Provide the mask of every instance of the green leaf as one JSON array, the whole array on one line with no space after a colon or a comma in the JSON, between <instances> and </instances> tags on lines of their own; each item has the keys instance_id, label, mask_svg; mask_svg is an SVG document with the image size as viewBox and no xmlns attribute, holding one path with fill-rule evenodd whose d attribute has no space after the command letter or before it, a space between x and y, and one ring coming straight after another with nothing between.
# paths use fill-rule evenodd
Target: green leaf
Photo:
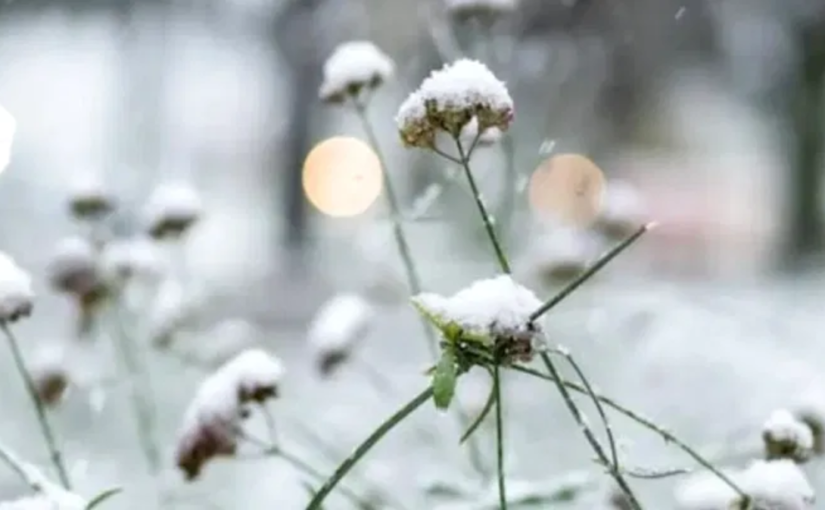
<instances>
[{"instance_id":1,"label":"green leaf","mask_svg":"<svg viewBox=\"0 0 825 510\"><path fill-rule=\"evenodd\" d=\"M452 401L455 391L457 377L457 373L454 355L450 349L444 349L433 376L433 396L435 404L438 409L447 409Z\"/></svg>"},{"instance_id":2,"label":"green leaf","mask_svg":"<svg viewBox=\"0 0 825 510\"><path fill-rule=\"evenodd\" d=\"M120 488L113 488L105 491L101 493L91 500L87 506L86 505L86 510L92 510L97 507L105 501L111 497L119 493L124 489Z\"/></svg>"}]
</instances>

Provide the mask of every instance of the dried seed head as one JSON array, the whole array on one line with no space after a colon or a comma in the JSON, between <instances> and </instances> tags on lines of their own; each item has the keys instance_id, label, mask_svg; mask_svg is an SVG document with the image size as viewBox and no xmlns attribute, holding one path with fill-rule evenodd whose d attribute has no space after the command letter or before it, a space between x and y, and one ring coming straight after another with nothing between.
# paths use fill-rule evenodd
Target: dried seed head
<instances>
[{"instance_id":1,"label":"dried seed head","mask_svg":"<svg viewBox=\"0 0 825 510\"><path fill-rule=\"evenodd\" d=\"M465 59L461 59L433 72L400 106L396 120L403 143L409 147L433 148L437 131L444 131L457 139L468 123L476 117L479 131L484 132L494 127L503 132L508 129L513 119L513 102L505 85L481 62Z\"/></svg>"},{"instance_id":2,"label":"dried seed head","mask_svg":"<svg viewBox=\"0 0 825 510\"><path fill-rule=\"evenodd\" d=\"M324 64L323 69L323 81L318 95L323 101L331 103L341 103L348 97L357 98L362 90L370 90L375 89L391 77L394 71L394 65L391 59L372 43L367 41L349 41L338 46Z\"/></svg>"},{"instance_id":3,"label":"dried seed head","mask_svg":"<svg viewBox=\"0 0 825 510\"><path fill-rule=\"evenodd\" d=\"M145 218L147 231L150 236L156 239L177 239L184 235L188 230L202 215L203 207L200 196L192 186L181 182L169 182L158 186L151 194L145 208Z\"/></svg>"},{"instance_id":4,"label":"dried seed head","mask_svg":"<svg viewBox=\"0 0 825 510\"><path fill-rule=\"evenodd\" d=\"M115 208L115 199L109 195L104 185L99 179L91 178L86 178L78 181L70 192L69 201L69 210L74 217L81 220L95 220L103 217L111 213Z\"/></svg>"},{"instance_id":5,"label":"dried seed head","mask_svg":"<svg viewBox=\"0 0 825 510\"><path fill-rule=\"evenodd\" d=\"M811 455L814 444L813 434L809 426L795 418L789 411L783 409L773 412L764 425L762 436L767 460L788 459L798 463L807 462Z\"/></svg>"},{"instance_id":6,"label":"dried seed head","mask_svg":"<svg viewBox=\"0 0 825 510\"><path fill-rule=\"evenodd\" d=\"M34 295L32 290L31 279L29 275L17 265L13 259L4 253L0 252L0 322L13 322L21 318L27 317L32 313Z\"/></svg>"}]
</instances>

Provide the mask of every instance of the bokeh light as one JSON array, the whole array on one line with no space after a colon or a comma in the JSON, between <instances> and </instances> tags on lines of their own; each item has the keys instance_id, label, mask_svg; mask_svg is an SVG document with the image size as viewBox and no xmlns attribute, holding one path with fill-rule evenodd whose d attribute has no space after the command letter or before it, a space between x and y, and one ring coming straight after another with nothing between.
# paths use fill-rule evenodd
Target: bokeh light
<instances>
[{"instance_id":1,"label":"bokeh light","mask_svg":"<svg viewBox=\"0 0 825 510\"><path fill-rule=\"evenodd\" d=\"M552 157L541 163L530 178L528 193L529 202L533 213L540 217L556 220L566 224L585 227L593 223L599 214L602 205L606 184L603 173L596 164L586 157L578 154L561 154Z\"/></svg>"},{"instance_id":2,"label":"bokeh light","mask_svg":"<svg viewBox=\"0 0 825 510\"><path fill-rule=\"evenodd\" d=\"M308 200L321 212L332 217L349 217L362 214L374 203L380 194L383 182L382 170L379 158L369 145L359 139L350 137L334 137L323 141L316 145L308 155L304 163L302 178L304 192Z\"/></svg>"}]
</instances>

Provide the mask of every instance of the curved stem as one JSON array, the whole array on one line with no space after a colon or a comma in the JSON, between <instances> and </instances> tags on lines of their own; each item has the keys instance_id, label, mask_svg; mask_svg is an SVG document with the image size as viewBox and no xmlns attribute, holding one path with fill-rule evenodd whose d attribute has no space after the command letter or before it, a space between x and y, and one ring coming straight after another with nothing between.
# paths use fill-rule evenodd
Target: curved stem
<instances>
[{"instance_id":1,"label":"curved stem","mask_svg":"<svg viewBox=\"0 0 825 510\"><path fill-rule=\"evenodd\" d=\"M599 401L662 437L666 442L674 444L699 464L716 476L744 498L748 498L747 493L743 490L725 474L718 469L708 460L669 431L661 427L655 423L609 397L595 393L596 397ZM583 394L587 394L587 389L576 383L544 374L531 368L519 365L512 365L510 368L516 371L546 380L561 383L564 387Z\"/></svg>"},{"instance_id":2,"label":"curved stem","mask_svg":"<svg viewBox=\"0 0 825 510\"><path fill-rule=\"evenodd\" d=\"M499 365L497 362L493 368L493 386L495 395L496 437L496 451L498 479L498 487L500 506L501 510L507 510L507 504L504 458L504 429L502 413L502 404L500 382Z\"/></svg>"},{"instance_id":3,"label":"curved stem","mask_svg":"<svg viewBox=\"0 0 825 510\"><path fill-rule=\"evenodd\" d=\"M58 447L44 408L42 403L37 393L36 387L26 366L16 338L9 327L7 323L3 322L0 325L8 341L14 360L16 366L24 382L27 391L35 409L38 422L53 464L63 486L66 490L71 490L71 485L67 471L63 463L60 451Z\"/></svg>"},{"instance_id":4,"label":"curved stem","mask_svg":"<svg viewBox=\"0 0 825 510\"><path fill-rule=\"evenodd\" d=\"M332 475L317 492L308 505L306 510L320 510L324 501L335 487L347 474L384 436L432 397L433 389L428 387L386 420L363 442L357 447L349 457L342 462Z\"/></svg>"},{"instance_id":5,"label":"curved stem","mask_svg":"<svg viewBox=\"0 0 825 510\"><path fill-rule=\"evenodd\" d=\"M457 137L456 143L463 169L467 178L489 239L492 245L499 265L502 271L507 274L511 274L509 263L493 226L493 221L490 216L485 205L469 165L469 160L474 144L466 153L460 141Z\"/></svg>"},{"instance_id":6,"label":"curved stem","mask_svg":"<svg viewBox=\"0 0 825 510\"><path fill-rule=\"evenodd\" d=\"M583 416L580 410L572 398L568 389L562 382L560 374L547 353L541 353L541 358L554 382L568 409L582 431L586 439L601 462L605 465L621 490L627 497L631 507L638 510L642 510L642 507L629 485L620 472L617 465L611 463Z\"/></svg>"}]
</instances>

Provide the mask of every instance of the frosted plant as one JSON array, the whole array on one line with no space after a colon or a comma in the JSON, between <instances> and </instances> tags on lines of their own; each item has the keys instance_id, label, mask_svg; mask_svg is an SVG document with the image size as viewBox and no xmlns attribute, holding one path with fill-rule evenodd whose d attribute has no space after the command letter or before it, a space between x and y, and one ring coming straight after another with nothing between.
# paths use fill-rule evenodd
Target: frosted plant
<instances>
[{"instance_id":1,"label":"frosted plant","mask_svg":"<svg viewBox=\"0 0 825 510\"><path fill-rule=\"evenodd\" d=\"M30 372L39 399L47 406L53 406L59 403L65 393L70 381L70 377L65 347L55 344L43 345L35 352L30 365Z\"/></svg>"},{"instance_id":2,"label":"frosted plant","mask_svg":"<svg viewBox=\"0 0 825 510\"><path fill-rule=\"evenodd\" d=\"M467 124L475 117L478 131L483 132L495 127L503 132L508 129L513 119L514 111L513 101L506 87L483 63L474 60L462 59L433 72L422 83L401 105L396 116L396 121L403 143L408 147L435 148L436 132L443 131L457 139Z\"/></svg>"},{"instance_id":3,"label":"frosted plant","mask_svg":"<svg viewBox=\"0 0 825 510\"><path fill-rule=\"evenodd\" d=\"M0 172L6 169L11 160L12 148L17 129L17 123L15 117L2 106L0 106Z\"/></svg>"},{"instance_id":4,"label":"frosted plant","mask_svg":"<svg viewBox=\"0 0 825 510\"><path fill-rule=\"evenodd\" d=\"M260 403L277 395L277 385L283 373L282 365L278 360L260 350L248 350L229 361L203 381L185 414L176 450L176 462L188 480L194 480L209 461L219 456L230 456L235 455L242 430L242 421L249 415L245 405L254 402Z\"/></svg>"},{"instance_id":5,"label":"frosted plant","mask_svg":"<svg viewBox=\"0 0 825 510\"><path fill-rule=\"evenodd\" d=\"M67 293L82 301L91 300L101 295L104 291L103 278L101 273L96 249L89 240L79 237L69 237L58 242L47 268L47 277L51 286L57 291Z\"/></svg>"},{"instance_id":6,"label":"frosted plant","mask_svg":"<svg viewBox=\"0 0 825 510\"><path fill-rule=\"evenodd\" d=\"M0 252L0 323L9 323L30 315L32 311L34 295L30 276L16 264L14 260L4 253Z\"/></svg>"},{"instance_id":7,"label":"frosted plant","mask_svg":"<svg viewBox=\"0 0 825 510\"><path fill-rule=\"evenodd\" d=\"M310 324L307 334L307 339L316 361L318 367L322 374L328 375L348 359L357 342L364 338L368 333L376 317L376 312L373 305L361 296L353 293L342 293L334 296L321 306Z\"/></svg>"},{"instance_id":8,"label":"frosted plant","mask_svg":"<svg viewBox=\"0 0 825 510\"><path fill-rule=\"evenodd\" d=\"M492 21L499 16L511 13L518 8L518 0L445 0L445 4L447 9L450 14L460 19L475 18Z\"/></svg>"},{"instance_id":9,"label":"frosted plant","mask_svg":"<svg viewBox=\"0 0 825 510\"><path fill-rule=\"evenodd\" d=\"M742 500L742 496L723 483L716 477L701 473L689 479L677 488L676 499L679 510L737 510L749 508L753 510L808 510L814 508L815 498L814 493L806 477L796 464L789 460L759 461L754 462L746 468L738 472L732 473L732 477L751 499L747 504Z\"/></svg>"},{"instance_id":10,"label":"frosted plant","mask_svg":"<svg viewBox=\"0 0 825 510\"><path fill-rule=\"evenodd\" d=\"M762 436L767 460L784 459L789 459L802 464L808 460L812 452L814 441L812 431L808 425L800 421L788 410L781 409L773 412L763 426Z\"/></svg>"},{"instance_id":11,"label":"frosted plant","mask_svg":"<svg viewBox=\"0 0 825 510\"><path fill-rule=\"evenodd\" d=\"M74 217L80 220L97 220L102 218L114 211L115 207L115 200L108 192L102 180L92 176L87 176L79 179L73 183L69 195L69 210Z\"/></svg>"},{"instance_id":12,"label":"frosted plant","mask_svg":"<svg viewBox=\"0 0 825 510\"><path fill-rule=\"evenodd\" d=\"M150 196L145 206L144 217L147 233L155 239L176 239L182 236L203 215L203 206L200 195L192 186L184 182L166 182L157 186Z\"/></svg>"},{"instance_id":13,"label":"frosted plant","mask_svg":"<svg viewBox=\"0 0 825 510\"><path fill-rule=\"evenodd\" d=\"M363 91L370 91L376 88L391 78L394 72L394 63L388 56L372 43L368 41L350 41L339 45L325 62L323 68L323 80L318 96L323 100L330 103L343 103L348 97L358 99Z\"/></svg>"},{"instance_id":14,"label":"frosted plant","mask_svg":"<svg viewBox=\"0 0 825 510\"><path fill-rule=\"evenodd\" d=\"M623 238L633 232L637 225L644 221L647 211L641 194L631 183L619 180L612 180L607 184L596 226L604 235L612 239L618 239Z\"/></svg>"}]
</instances>

